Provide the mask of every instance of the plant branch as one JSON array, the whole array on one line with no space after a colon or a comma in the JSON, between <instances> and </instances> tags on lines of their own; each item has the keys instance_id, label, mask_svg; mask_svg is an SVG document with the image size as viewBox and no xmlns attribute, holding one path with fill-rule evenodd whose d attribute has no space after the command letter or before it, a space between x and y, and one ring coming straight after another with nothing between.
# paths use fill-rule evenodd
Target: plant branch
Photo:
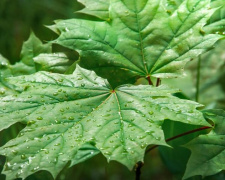
<instances>
[{"instance_id":1,"label":"plant branch","mask_svg":"<svg viewBox=\"0 0 225 180\"><path fill-rule=\"evenodd\" d=\"M166 142L172 141L173 140L184 136L187 135L200 131L207 129L212 128L212 127L205 126L203 127L189 131L175 136L167 139L166 138ZM152 150L158 147L160 145L155 145L151 147L147 150L146 149L146 153L150 152Z\"/></svg>"},{"instance_id":2,"label":"plant branch","mask_svg":"<svg viewBox=\"0 0 225 180\"><path fill-rule=\"evenodd\" d=\"M197 70L197 76L196 80L197 78L196 87L196 96L195 99L197 103L199 100L199 93L200 83L200 79L201 69L200 71L201 65L201 56L199 56Z\"/></svg>"},{"instance_id":3,"label":"plant branch","mask_svg":"<svg viewBox=\"0 0 225 180\"><path fill-rule=\"evenodd\" d=\"M136 177L135 180L140 180L141 172L141 168L143 167L144 163L140 161L140 162L137 163L135 169L136 173Z\"/></svg>"},{"instance_id":4,"label":"plant branch","mask_svg":"<svg viewBox=\"0 0 225 180\"><path fill-rule=\"evenodd\" d=\"M149 85L153 85L153 84L149 75L148 74L147 78Z\"/></svg>"}]
</instances>

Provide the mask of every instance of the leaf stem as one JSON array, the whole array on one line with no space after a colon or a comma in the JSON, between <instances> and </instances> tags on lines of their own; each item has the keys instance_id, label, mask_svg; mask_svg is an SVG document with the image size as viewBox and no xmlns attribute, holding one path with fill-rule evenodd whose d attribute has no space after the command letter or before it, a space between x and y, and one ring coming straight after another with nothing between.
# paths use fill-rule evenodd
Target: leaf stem
<instances>
[{"instance_id":1,"label":"leaf stem","mask_svg":"<svg viewBox=\"0 0 225 180\"><path fill-rule=\"evenodd\" d=\"M197 103L199 100L199 94L200 82L200 78L201 70L200 72L201 68L201 56L199 56L198 61L197 72L197 76L196 80L197 78L196 85L196 94L195 99Z\"/></svg>"},{"instance_id":2,"label":"leaf stem","mask_svg":"<svg viewBox=\"0 0 225 180\"><path fill-rule=\"evenodd\" d=\"M205 127L200 127L200 128L189 131L175 136L170 138L166 139L166 142L168 142L181 137L187 135L200 131L211 128L213 127L203 126ZM146 149L146 153L150 152L152 150L158 147L160 145L155 145L151 147L147 150Z\"/></svg>"},{"instance_id":3,"label":"leaf stem","mask_svg":"<svg viewBox=\"0 0 225 180\"><path fill-rule=\"evenodd\" d=\"M157 78L156 87L158 87L161 83L161 79L159 78Z\"/></svg>"},{"instance_id":4,"label":"leaf stem","mask_svg":"<svg viewBox=\"0 0 225 180\"><path fill-rule=\"evenodd\" d=\"M148 74L147 78L149 85L153 85L153 84L149 75Z\"/></svg>"},{"instance_id":5,"label":"leaf stem","mask_svg":"<svg viewBox=\"0 0 225 180\"><path fill-rule=\"evenodd\" d=\"M137 163L135 169L136 173L136 177L135 180L140 180L141 172L141 168L143 167L144 163L140 161L140 162Z\"/></svg>"}]
</instances>

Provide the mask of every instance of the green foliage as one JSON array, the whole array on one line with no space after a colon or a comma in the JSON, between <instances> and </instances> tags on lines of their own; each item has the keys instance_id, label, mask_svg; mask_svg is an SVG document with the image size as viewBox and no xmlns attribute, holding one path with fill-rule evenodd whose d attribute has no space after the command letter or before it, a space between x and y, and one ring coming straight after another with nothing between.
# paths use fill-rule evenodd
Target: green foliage
<instances>
[{"instance_id":1,"label":"green foliage","mask_svg":"<svg viewBox=\"0 0 225 180\"><path fill-rule=\"evenodd\" d=\"M37 171L47 170L55 179L65 167L70 167L87 160L100 153L106 158L108 162L116 161L124 165L130 170L134 169L136 162L143 161L147 146L160 146L160 152L167 166L181 178L185 170L184 178L200 175L205 176L212 175L224 169L224 155L223 122L225 118L224 110L210 110L198 111L204 106L192 100L196 99L212 108L211 99L216 103L224 97L224 59L219 62L213 55L225 52L219 42L216 49L205 53L214 46L216 42L224 37L224 1L218 0L213 1L207 0L106 0L77 0L86 7L78 11L77 19L58 20L49 28L60 36L56 39L44 45L32 32L27 41L23 44L19 62L12 64L0 55L0 131L4 131L19 123L25 125L16 138L12 139L0 147L0 154L7 157L3 172L8 180L19 178L24 179ZM52 53L52 43L54 43L79 53L79 61L71 51ZM189 64L186 70L188 82L182 79L174 80L173 78L181 77L184 73L184 67L188 61L199 58L198 64ZM208 92L220 94L219 98L210 97ZM183 93L172 85L182 89L181 84L185 85ZM195 133L195 128L204 129L208 130ZM189 88L196 88L196 92L191 92ZM171 161L178 156L181 160ZM179 139L166 143L175 137ZM215 86L218 91L209 89ZM187 148L191 149L191 157L189 152ZM162 86L159 82L162 77Z\"/></svg>"},{"instance_id":2,"label":"green foliage","mask_svg":"<svg viewBox=\"0 0 225 180\"><path fill-rule=\"evenodd\" d=\"M52 27L61 33L59 37L55 42L66 47L79 51L81 62L81 66L89 69L93 69L100 75L108 79L113 86L129 82L133 79L139 76L151 76L161 78L176 77L181 73L186 62L202 53L213 45L221 36L216 34L208 34L202 35L200 29L204 26L214 10L208 9L209 0L197 1L184 1L174 12L172 16L168 13L161 1L156 0L149 3L148 0L142 1L137 1L137 3L130 3L130 1L115 1L110 1L109 17L111 18L107 21L100 22L78 19L65 20L59 21ZM98 60L93 62L93 57Z\"/></svg>"},{"instance_id":3,"label":"green foliage","mask_svg":"<svg viewBox=\"0 0 225 180\"><path fill-rule=\"evenodd\" d=\"M71 166L77 163L75 158L78 150L86 143L94 144L108 160L115 160L124 164L131 170L137 161L142 161L146 146L150 144L166 145L161 125L164 119L171 119L171 120L200 125L208 125L205 121L200 112L194 109L200 105L193 102L176 98L169 94L177 91L163 86L158 87L146 86L142 85L136 86L121 86L112 91L107 81L95 75L96 73L77 67L73 75L64 75L45 73L43 72L28 76L22 76L9 79L10 83L16 85L22 92L16 96L6 96L1 99L1 109L3 109L1 117L2 123L0 129L4 129L17 122L22 122L27 124L27 128L21 131L18 137L5 145L0 150L1 153L9 157L4 173L11 179L16 177L16 173L19 177L26 177L34 171L41 169L50 171L54 177L58 174L67 163L71 160ZM49 159L44 163L38 165L41 159ZM20 170L21 165L24 169Z\"/></svg>"},{"instance_id":4,"label":"green foliage","mask_svg":"<svg viewBox=\"0 0 225 180\"><path fill-rule=\"evenodd\" d=\"M190 142L186 145L192 152L191 156L188 162L186 171L184 177L185 178L192 177L190 176L198 175L207 176L215 174L219 172L223 169L225 168L224 164L225 148L224 134L225 134L224 126L225 122L225 111L221 110L205 110L204 113L206 117L214 122L214 128L209 134L203 135L200 136Z\"/></svg>"}]
</instances>

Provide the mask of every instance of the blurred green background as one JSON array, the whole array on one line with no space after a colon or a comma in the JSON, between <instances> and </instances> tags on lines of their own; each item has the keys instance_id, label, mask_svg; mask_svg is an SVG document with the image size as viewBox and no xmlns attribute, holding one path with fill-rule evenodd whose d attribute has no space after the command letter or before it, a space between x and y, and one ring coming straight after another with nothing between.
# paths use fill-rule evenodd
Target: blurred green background
<instances>
[{"instance_id":1,"label":"blurred green background","mask_svg":"<svg viewBox=\"0 0 225 180\"><path fill-rule=\"evenodd\" d=\"M0 53L13 64L19 61L22 44L29 37L31 30L45 43L56 38L57 35L44 26L53 24L53 21L59 19L66 19L76 17L82 17L82 15L73 13L84 7L75 0L0 0ZM206 108L220 108L225 109L225 40L219 42L213 50L202 56L202 63L200 83L200 91L199 102L205 105ZM142 170L142 174L141 179L146 180L150 179L155 180L180 180L185 166L185 162L189 156L189 151L176 146L181 144L182 140L173 142L173 146L177 148L175 152L170 149L166 148L155 149L145 157L145 164ZM108 180L130 180L135 179L135 171L131 172L125 167L115 162L107 163L105 158L101 155L97 155L96 157L85 162L68 169L65 168L57 178L59 180L99 180L103 179ZM161 81L174 87L182 89L184 94L178 95L195 101L196 97L196 82L198 59L187 65L186 70L187 76L182 79ZM0 140L0 145L2 145L11 138L16 137L15 128L17 132L23 128L21 124L17 124L12 127L0 133L0 137L5 137ZM48 172L40 171L27 178L27 180L52 180L51 176ZM170 127L180 130L184 130L184 125L177 123L166 122L164 126ZM206 178L208 180L225 180L224 173L220 173L214 176ZM0 170L1 170L5 160L2 156L0 159ZM165 135L169 137L179 132L169 132ZM0 180L5 180L4 175L0 175ZM201 179L199 176L192 179L194 180ZM193 128L188 126L187 130ZM192 139L195 135L189 137Z\"/></svg>"},{"instance_id":2,"label":"blurred green background","mask_svg":"<svg viewBox=\"0 0 225 180\"><path fill-rule=\"evenodd\" d=\"M63 19L75 17L75 11L82 8L82 5L78 4L75 0L0 0L0 54L1 54L13 63L14 63L20 59L19 57L23 41L27 40L30 34L31 29L44 43L57 37L52 31L45 27L45 25L52 25L54 20L59 19Z\"/></svg>"}]
</instances>

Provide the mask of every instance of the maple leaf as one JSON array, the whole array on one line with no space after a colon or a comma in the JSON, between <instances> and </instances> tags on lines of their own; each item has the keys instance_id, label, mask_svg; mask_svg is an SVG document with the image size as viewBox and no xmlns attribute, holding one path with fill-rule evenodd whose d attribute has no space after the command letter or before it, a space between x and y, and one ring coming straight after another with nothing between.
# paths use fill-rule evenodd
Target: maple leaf
<instances>
[{"instance_id":1,"label":"maple leaf","mask_svg":"<svg viewBox=\"0 0 225 180\"><path fill-rule=\"evenodd\" d=\"M151 76L159 78L170 78L180 76L183 72L183 68L188 61L196 57L212 47L215 42L222 37L218 34L212 34L202 33L202 28L207 22L216 9L209 9L210 4L210 0L185 0L180 4L173 6L173 10L170 14L165 6L164 1L154 0L137 0L133 1L127 0L110 0L109 5L110 7L108 11L110 20L106 21L93 21L89 20L75 19L56 21L56 24L50 28L61 33L58 39L54 42L79 52L81 60L80 65L85 68L93 70L102 77L107 78L112 86L116 86L125 82L134 82L135 78L142 77ZM96 10L91 11L87 6L84 12L98 16L98 8L90 6ZM86 0L84 4L93 3L98 3L102 4L103 1L92 1ZM99 11L102 12L101 5Z\"/></svg>"},{"instance_id":2,"label":"maple leaf","mask_svg":"<svg viewBox=\"0 0 225 180\"><path fill-rule=\"evenodd\" d=\"M143 161L145 149L149 144L167 145L164 138L164 134L161 126L165 119L191 124L202 125L208 124L203 117L201 112L195 109L201 105L194 102L180 99L170 94L178 91L165 86L155 87L147 85L126 85L120 86L113 90L105 79L100 78L92 71L86 70L81 68L77 65L75 72L71 75L66 75L44 72L39 72L35 74L25 76L11 77L8 81L16 86L19 94L0 98L0 130L4 129L18 122L28 124L19 134L18 137L10 141L0 148L0 154L7 156L7 160L3 173L7 175L7 179L12 179L18 177L24 178L39 170L48 170L55 177L64 167L71 160L70 167L87 158L100 152L110 161L115 160L125 165L130 169L139 161ZM90 145L89 149L84 157L76 154L85 154L85 145Z\"/></svg>"}]
</instances>

